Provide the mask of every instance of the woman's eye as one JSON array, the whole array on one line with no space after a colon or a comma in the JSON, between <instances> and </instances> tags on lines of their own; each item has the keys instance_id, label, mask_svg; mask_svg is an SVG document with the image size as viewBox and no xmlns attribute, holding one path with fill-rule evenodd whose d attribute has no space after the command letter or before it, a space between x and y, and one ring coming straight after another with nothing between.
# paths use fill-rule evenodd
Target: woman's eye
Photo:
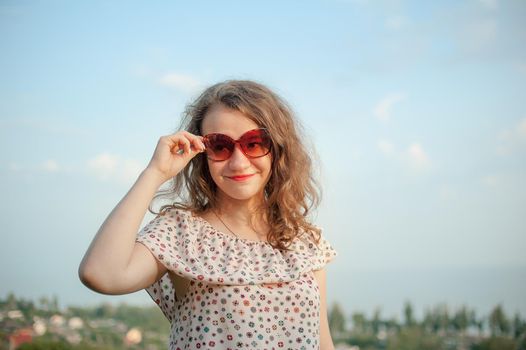
<instances>
[{"instance_id":1,"label":"woman's eye","mask_svg":"<svg viewBox=\"0 0 526 350\"><path fill-rule=\"evenodd\" d=\"M250 137L246 142L247 147L252 148L257 147L261 145L262 141L260 137Z\"/></svg>"}]
</instances>

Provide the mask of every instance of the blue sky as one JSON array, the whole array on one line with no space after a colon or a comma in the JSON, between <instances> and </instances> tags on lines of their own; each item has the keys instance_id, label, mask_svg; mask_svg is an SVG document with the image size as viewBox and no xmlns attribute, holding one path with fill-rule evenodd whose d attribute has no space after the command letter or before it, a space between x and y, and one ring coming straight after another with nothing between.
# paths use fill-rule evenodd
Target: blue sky
<instances>
[{"instance_id":1,"label":"blue sky","mask_svg":"<svg viewBox=\"0 0 526 350\"><path fill-rule=\"evenodd\" d=\"M510 311L519 310L526 315L526 305L519 296L526 293L526 284L515 281L526 273L526 186L526 20L526 4L520 0L410 1L331 0L243 2L89 1L0 1L0 170L2 243L0 250L1 273L0 296L12 291L29 298L56 293L64 303L88 303L100 300L150 302L145 292L125 297L105 297L86 290L76 278L76 268L101 223L126 192L149 161L159 137L174 131L184 108L206 85L232 78L255 79L274 89L292 105L305 127L308 140L317 150L325 196L315 221L341 254L328 268L329 300L343 300L348 310L371 310L375 304L393 311L407 298L418 301L417 310L436 302L469 303L481 287L452 295L451 291L471 284L467 272L453 282L437 272L512 268L515 274L503 283L498 272L479 273L481 281L501 287L480 299L476 306L482 310L502 301ZM440 288L418 292L409 285L387 296L392 283L385 276L400 280L416 269L430 280L442 278Z\"/></svg>"}]
</instances>

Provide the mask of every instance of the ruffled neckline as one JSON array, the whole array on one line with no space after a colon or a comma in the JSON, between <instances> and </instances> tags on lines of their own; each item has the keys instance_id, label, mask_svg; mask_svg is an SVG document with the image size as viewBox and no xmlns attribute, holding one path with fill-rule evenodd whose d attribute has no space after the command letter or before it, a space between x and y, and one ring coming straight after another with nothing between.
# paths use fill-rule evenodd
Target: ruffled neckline
<instances>
[{"instance_id":1,"label":"ruffled neckline","mask_svg":"<svg viewBox=\"0 0 526 350\"><path fill-rule=\"evenodd\" d=\"M268 242L239 238L216 229L205 219L186 210L175 209L158 216L140 231L136 241L146 246L158 261L175 274L195 282L219 285L267 285L294 281L304 274L323 268L337 254L328 242L322 237L318 245L308 240L301 234L294 240L287 251L281 251L275 248ZM149 293L160 306L169 319L173 319L175 290L171 276L167 273L147 289Z\"/></svg>"},{"instance_id":2,"label":"ruffled neckline","mask_svg":"<svg viewBox=\"0 0 526 350\"><path fill-rule=\"evenodd\" d=\"M233 240L237 242L242 242L251 245L258 244L256 245L272 246L268 241L256 240L242 238L228 234L215 228L212 224L205 219L193 213L190 213L190 218L201 222L205 228L214 233L228 239Z\"/></svg>"}]
</instances>

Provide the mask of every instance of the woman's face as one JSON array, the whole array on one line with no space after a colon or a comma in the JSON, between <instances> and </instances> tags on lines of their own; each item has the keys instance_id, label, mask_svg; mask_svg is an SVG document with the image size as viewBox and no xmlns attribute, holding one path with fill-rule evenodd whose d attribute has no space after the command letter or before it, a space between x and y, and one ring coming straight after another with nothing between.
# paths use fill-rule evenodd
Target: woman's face
<instances>
[{"instance_id":1,"label":"woman's face","mask_svg":"<svg viewBox=\"0 0 526 350\"><path fill-rule=\"evenodd\" d=\"M270 177L272 160L270 153L265 156L257 158L248 158L243 152L237 143L234 151L229 159L222 161L215 161L208 159L208 165L211 176L218 188L218 197L219 203L224 203L224 201L248 201L257 206L264 198L264 189ZM207 113L202 123L202 134L219 133L224 134L237 141L246 132L260 127L253 121L237 110L230 109L220 104L216 104Z\"/></svg>"}]
</instances>

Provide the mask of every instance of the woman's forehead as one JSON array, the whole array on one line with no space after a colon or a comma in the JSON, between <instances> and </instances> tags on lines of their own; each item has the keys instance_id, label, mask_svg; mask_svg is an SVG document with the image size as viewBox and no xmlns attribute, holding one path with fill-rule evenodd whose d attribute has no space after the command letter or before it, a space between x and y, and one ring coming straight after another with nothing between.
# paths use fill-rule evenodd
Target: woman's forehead
<instances>
[{"instance_id":1,"label":"woman's forehead","mask_svg":"<svg viewBox=\"0 0 526 350\"><path fill-rule=\"evenodd\" d=\"M228 108L222 105L215 105L206 114L203 120L201 128L203 135L214 133L222 133L236 139L245 133L245 132L259 127L258 124L240 111Z\"/></svg>"}]
</instances>

